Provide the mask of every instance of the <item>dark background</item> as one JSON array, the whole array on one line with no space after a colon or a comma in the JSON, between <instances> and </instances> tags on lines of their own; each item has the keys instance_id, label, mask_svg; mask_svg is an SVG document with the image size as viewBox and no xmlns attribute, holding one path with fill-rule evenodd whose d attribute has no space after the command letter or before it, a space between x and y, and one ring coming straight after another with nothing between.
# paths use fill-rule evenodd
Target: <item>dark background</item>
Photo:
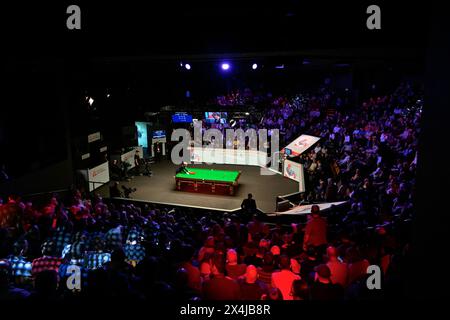
<instances>
[{"instance_id":1,"label":"dark background","mask_svg":"<svg viewBox=\"0 0 450 320\"><path fill-rule=\"evenodd\" d=\"M230 0L225 2L199 1L168 2L164 1L149 3L138 1L115 3L108 1L60 1L57 5L42 2L5 4L2 8L5 40L9 45L4 48L5 52L27 55L22 48L28 48L36 55L88 57L158 55L176 55L194 53L209 54L229 52L262 52L287 51L324 48L331 49L373 47L422 48L428 36L431 2L389 1L361 1L357 3L345 1L302 1L298 0L260 1L253 0L241 1ZM72 4L80 5L82 13L82 30L74 32L66 29L66 7ZM366 8L372 4L380 5L382 14L382 30L373 31L366 28Z\"/></svg>"}]
</instances>

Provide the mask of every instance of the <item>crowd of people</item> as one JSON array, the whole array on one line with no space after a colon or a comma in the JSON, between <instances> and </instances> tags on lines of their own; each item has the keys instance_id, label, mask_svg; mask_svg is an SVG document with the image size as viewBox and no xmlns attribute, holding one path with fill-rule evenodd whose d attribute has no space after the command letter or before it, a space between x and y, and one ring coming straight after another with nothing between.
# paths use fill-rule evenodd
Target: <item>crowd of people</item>
<instances>
[{"instance_id":1,"label":"crowd of people","mask_svg":"<svg viewBox=\"0 0 450 320\"><path fill-rule=\"evenodd\" d=\"M308 193L302 194L303 202L328 202L353 199L353 210L362 211L366 214L391 219L393 215L406 219L412 216L412 198L414 191L418 136L420 132L421 111L423 106L423 89L408 82L404 82L390 94L372 97L363 102L360 106L350 107L349 92L337 93L327 82L315 92L303 93L290 98L285 96L271 97L264 109L262 118L251 121L239 121L234 128L252 129L278 129L280 133L280 147L285 146L303 133L320 137L320 142L297 160L304 165ZM244 95L248 101L254 98L249 91Z\"/></svg>"},{"instance_id":2,"label":"crowd of people","mask_svg":"<svg viewBox=\"0 0 450 320\"><path fill-rule=\"evenodd\" d=\"M325 215L314 205L306 223L294 223L290 226L267 223L265 216L255 214L249 219L245 215L207 212L198 209L174 208L137 204L131 202L115 203L73 191L66 200L55 194L41 207L19 197L10 196L0 207L0 300L29 299L63 300L67 299L118 298L123 300L150 301L223 300L308 300L383 299L405 296L404 274L411 262L410 223L414 216L413 203L420 115L423 102L420 91L407 82L389 95L372 98L355 108L344 108L342 100L326 88L321 88L318 93L297 95L293 98L274 98L260 123L250 125L280 129L288 141L303 133L321 136L321 142L300 158L307 173L307 191L303 196L304 204L346 200L349 206L334 207ZM369 290L366 285L368 265L378 265L382 271L382 290ZM67 285L71 264L81 267L81 290L72 290Z\"/></svg>"},{"instance_id":3,"label":"crowd of people","mask_svg":"<svg viewBox=\"0 0 450 320\"><path fill-rule=\"evenodd\" d=\"M67 207L55 196L40 210L36 210L32 204L10 197L1 209L3 213L7 210L11 213L7 228L2 228L0 235L0 300L22 299L45 300L117 298L136 301L149 300L181 301L189 300L332 300L349 298L364 298L369 292L365 289L366 269L369 264L380 264L386 276L386 283L397 276L398 261L404 253L400 243L392 242L390 232L378 230L368 238L369 242L356 242L351 233L330 233L327 220L321 216L318 206L313 207L311 218L305 225L295 224L289 227L264 223L260 216L254 215L249 222L234 214L216 214L191 210L157 208L150 205L139 206L132 203L122 204L109 204L98 197L92 200L84 199L79 192L74 192ZM71 264L81 268L81 290L71 290L67 285Z\"/></svg>"}]
</instances>

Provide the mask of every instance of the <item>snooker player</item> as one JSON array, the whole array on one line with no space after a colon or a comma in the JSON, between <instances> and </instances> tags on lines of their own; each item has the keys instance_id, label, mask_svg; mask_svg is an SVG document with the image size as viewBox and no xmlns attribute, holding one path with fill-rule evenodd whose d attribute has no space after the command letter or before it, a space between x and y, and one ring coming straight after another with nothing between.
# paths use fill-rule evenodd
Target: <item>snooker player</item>
<instances>
[{"instance_id":1,"label":"snooker player","mask_svg":"<svg viewBox=\"0 0 450 320\"><path fill-rule=\"evenodd\" d=\"M187 174L193 174L193 172L190 172L187 168L187 163L183 161L181 165L181 167L180 167L176 170L176 174L182 173Z\"/></svg>"}]
</instances>

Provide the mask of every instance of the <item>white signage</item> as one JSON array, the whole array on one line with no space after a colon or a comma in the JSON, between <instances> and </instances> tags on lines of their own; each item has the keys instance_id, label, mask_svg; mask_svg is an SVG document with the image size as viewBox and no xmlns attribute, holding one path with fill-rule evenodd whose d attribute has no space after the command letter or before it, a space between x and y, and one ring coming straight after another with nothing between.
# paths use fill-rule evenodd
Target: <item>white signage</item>
<instances>
[{"instance_id":1,"label":"white signage","mask_svg":"<svg viewBox=\"0 0 450 320\"><path fill-rule=\"evenodd\" d=\"M313 145L320 140L320 137L317 137L309 135L302 135L296 139L283 149L282 152L286 153L286 149L290 149L292 156L296 156L300 155L307 150Z\"/></svg>"},{"instance_id":2,"label":"white signage","mask_svg":"<svg viewBox=\"0 0 450 320\"><path fill-rule=\"evenodd\" d=\"M311 213L311 209L314 204L310 204L306 205L300 205L290 209L286 211L274 213L275 214L268 214L271 215L279 214L286 215L306 215ZM319 206L320 210L325 210L330 208L333 206L338 206L343 204L347 201L341 201L339 202L322 203L316 204Z\"/></svg>"},{"instance_id":3,"label":"white signage","mask_svg":"<svg viewBox=\"0 0 450 320\"><path fill-rule=\"evenodd\" d=\"M98 132L88 135L88 143L91 143L95 141L100 140L101 137L100 132Z\"/></svg>"},{"instance_id":4,"label":"white signage","mask_svg":"<svg viewBox=\"0 0 450 320\"><path fill-rule=\"evenodd\" d=\"M106 183L108 183L110 179L108 162L106 162L89 170L88 171L89 190L90 192L92 191Z\"/></svg>"},{"instance_id":5,"label":"white signage","mask_svg":"<svg viewBox=\"0 0 450 320\"><path fill-rule=\"evenodd\" d=\"M190 156L191 162L198 163L207 163L226 164L243 165L260 166L265 167L267 163L267 157L266 153L261 151L255 150L233 149L212 148L204 147L191 147L190 150Z\"/></svg>"}]
</instances>

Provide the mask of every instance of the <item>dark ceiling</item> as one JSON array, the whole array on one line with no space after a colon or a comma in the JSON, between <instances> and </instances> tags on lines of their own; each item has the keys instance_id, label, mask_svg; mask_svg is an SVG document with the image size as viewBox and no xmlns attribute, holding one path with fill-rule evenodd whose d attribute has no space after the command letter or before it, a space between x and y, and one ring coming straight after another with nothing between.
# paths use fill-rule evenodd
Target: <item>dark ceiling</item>
<instances>
[{"instance_id":1,"label":"dark ceiling","mask_svg":"<svg viewBox=\"0 0 450 320\"><path fill-rule=\"evenodd\" d=\"M248 0L223 2L185 1L181 3L170 1L159 2L149 1L102 2L96 1L61 1L56 4L48 4L41 1L30 4L9 4L4 6L2 37L6 54L12 56L49 56L87 58L125 58L191 55L210 55L226 53L267 53L286 54L311 50L346 48L338 54L355 55L360 53L361 49L365 49L364 55L374 54L373 48L389 48L389 50L378 50L377 55L383 57L392 55L410 57L420 54L427 45L429 14L429 5L412 4L408 2L377 2L382 10L382 29L373 31L366 28L366 8L373 2L365 1L356 4L348 1L300 1L296 0L267 2ZM82 29L75 31L66 30L66 9L69 4L80 4L82 16ZM358 48L357 52L348 48ZM409 50L398 51L404 47Z\"/></svg>"}]
</instances>

